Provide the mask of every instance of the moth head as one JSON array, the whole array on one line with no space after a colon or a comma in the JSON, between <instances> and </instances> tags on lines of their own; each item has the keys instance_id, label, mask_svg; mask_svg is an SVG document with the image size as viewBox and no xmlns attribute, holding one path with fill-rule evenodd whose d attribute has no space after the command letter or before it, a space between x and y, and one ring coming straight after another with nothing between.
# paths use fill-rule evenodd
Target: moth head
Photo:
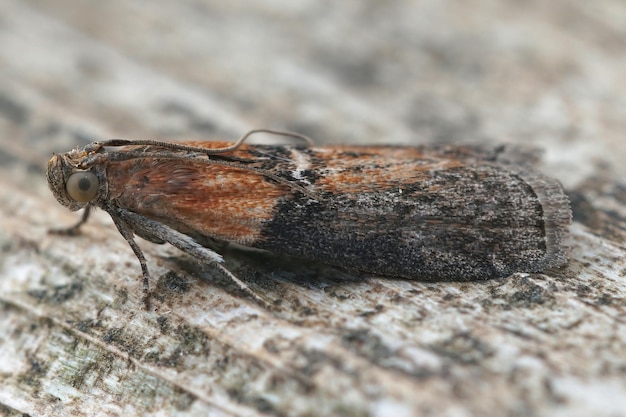
<instances>
[{"instance_id":1,"label":"moth head","mask_svg":"<svg viewBox=\"0 0 626 417\"><path fill-rule=\"evenodd\" d=\"M59 203L73 211L83 208L98 199L104 184L96 171L92 170L82 170L73 165L71 154L63 154L59 155L53 155L48 164L47 173L47 178L48 186Z\"/></svg>"}]
</instances>

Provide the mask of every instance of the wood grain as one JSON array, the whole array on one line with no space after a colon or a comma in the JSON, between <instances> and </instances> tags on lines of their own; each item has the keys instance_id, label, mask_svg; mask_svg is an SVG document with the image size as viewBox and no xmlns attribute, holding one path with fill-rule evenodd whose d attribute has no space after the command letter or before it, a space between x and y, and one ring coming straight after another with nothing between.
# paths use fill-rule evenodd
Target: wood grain
<instances>
[{"instance_id":1,"label":"wood grain","mask_svg":"<svg viewBox=\"0 0 626 417\"><path fill-rule=\"evenodd\" d=\"M162 2L5 1L0 8L0 415L19 415L344 416L626 416L626 168L626 101L626 62L620 57L626 45L626 5L613 1L496 2L410 1L275 2L199 1ZM230 140L255 127L291 129L314 137L319 143L406 144L429 142L531 145L544 149L542 171L562 180L572 200L575 218L569 243L571 260L565 268L478 283L425 283L371 277L363 282L344 272L315 264L297 265L254 253L226 252L229 266L272 306L264 307L209 269L204 270L175 249L142 241L159 295L152 312L142 310L140 272L134 256L105 214L98 212L79 237L69 238L47 235L48 228L70 225L80 217L57 204L45 185L44 168L49 156L100 138Z\"/></svg>"}]
</instances>

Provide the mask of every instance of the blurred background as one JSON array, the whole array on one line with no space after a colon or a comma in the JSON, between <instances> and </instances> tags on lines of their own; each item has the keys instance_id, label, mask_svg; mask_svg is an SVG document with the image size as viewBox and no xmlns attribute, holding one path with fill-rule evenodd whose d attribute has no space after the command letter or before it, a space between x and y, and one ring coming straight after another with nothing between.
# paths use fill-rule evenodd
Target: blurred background
<instances>
[{"instance_id":1,"label":"blurred background","mask_svg":"<svg viewBox=\"0 0 626 417\"><path fill-rule=\"evenodd\" d=\"M0 153L27 152L34 161L44 163L48 154L100 138L234 139L250 128L267 127L299 131L322 143L511 142L526 143L546 149L548 170L573 187L600 164L610 171L624 173L626 117L626 7L622 1L457 1L281 1L89 1L3 0L0 5Z\"/></svg>"},{"instance_id":2,"label":"blurred background","mask_svg":"<svg viewBox=\"0 0 626 417\"><path fill-rule=\"evenodd\" d=\"M195 406L199 415L376 415L525 416L624 415L626 265L626 3L622 0L298 0L180 0L175 2L139 0L0 0L0 414L72 415L90 405L108 415L161 415ZM105 214L96 214L81 239L48 237L47 229L72 224L78 217L56 203L45 182L44 170L50 156L102 138L234 140L253 128L287 129L309 135L319 144L516 143L543 149L542 171L563 181L574 207L571 262L556 273L472 285L373 280L359 284L311 288L276 281L263 290L280 301L270 313L235 291L189 279L193 292L173 295L189 302L164 302L158 319L138 309L137 263ZM151 267L168 294L168 278L178 286L176 254L142 241Z\"/></svg>"}]
</instances>

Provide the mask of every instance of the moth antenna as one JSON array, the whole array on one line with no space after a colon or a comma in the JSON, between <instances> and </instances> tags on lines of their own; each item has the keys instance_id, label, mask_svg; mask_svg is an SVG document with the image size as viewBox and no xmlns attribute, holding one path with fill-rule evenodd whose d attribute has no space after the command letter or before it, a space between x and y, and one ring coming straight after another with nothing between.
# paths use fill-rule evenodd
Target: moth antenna
<instances>
[{"instance_id":1,"label":"moth antenna","mask_svg":"<svg viewBox=\"0 0 626 417\"><path fill-rule=\"evenodd\" d=\"M279 136L292 137L290 138L300 139L306 142L308 146L314 146L314 141L310 137L295 132L270 129L254 129L249 131L239 138L232 146L224 148L220 148L219 150L226 150L225 152L233 151L240 147L248 138L254 134L259 133L264 133L271 134Z\"/></svg>"},{"instance_id":2,"label":"moth antenna","mask_svg":"<svg viewBox=\"0 0 626 417\"><path fill-rule=\"evenodd\" d=\"M97 143L100 147L111 146L143 145L152 146L156 146L168 149L202 153L209 155L217 155L232 152L236 150L251 136L258 133L264 133L300 139L306 142L308 146L312 146L315 142L307 136L294 132L269 129L255 129L249 131L238 139L233 145L221 148L204 148L168 142L152 140L135 140L113 139Z\"/></svg>"}]
</instances>

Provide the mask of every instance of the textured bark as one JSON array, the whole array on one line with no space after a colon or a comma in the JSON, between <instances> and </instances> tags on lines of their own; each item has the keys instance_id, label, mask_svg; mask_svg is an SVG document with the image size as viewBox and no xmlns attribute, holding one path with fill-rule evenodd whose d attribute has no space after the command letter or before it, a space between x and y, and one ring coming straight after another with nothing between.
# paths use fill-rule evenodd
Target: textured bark
<instances>
[{"instance_id":1,"label":"textured bark","mask_svg":"<svg viewBox=\"0 0 626 417\"><path fill-rule=\"evenodd\" d=\"M397 416L430 415L626 416L626 168L626 101L626 61L619 59L626 45L626 5L617 1L451 1L231 2L101 2L4 0L0 8L0 415L159 415L238 416L283 415ZM256 253L226 252L229 267L272 307L263 306L209 268L204 269L173 248L140 241L154 277L154 312L142 310L140 269L130 249L104 213L97 213L78 237L48 236L48 228L68 226L80 217L57 204L45 185L44 168L49 156L100 138L231 139L254 127L282 128L305 133L321 143L385 144L430 142L532 145L544 149L542 171L562 180L572 200L575 220L571 228L569 263L564 268L476 283L427 283L358 275L315 264L294 264Z\"/></svg>"}]
</instances>

